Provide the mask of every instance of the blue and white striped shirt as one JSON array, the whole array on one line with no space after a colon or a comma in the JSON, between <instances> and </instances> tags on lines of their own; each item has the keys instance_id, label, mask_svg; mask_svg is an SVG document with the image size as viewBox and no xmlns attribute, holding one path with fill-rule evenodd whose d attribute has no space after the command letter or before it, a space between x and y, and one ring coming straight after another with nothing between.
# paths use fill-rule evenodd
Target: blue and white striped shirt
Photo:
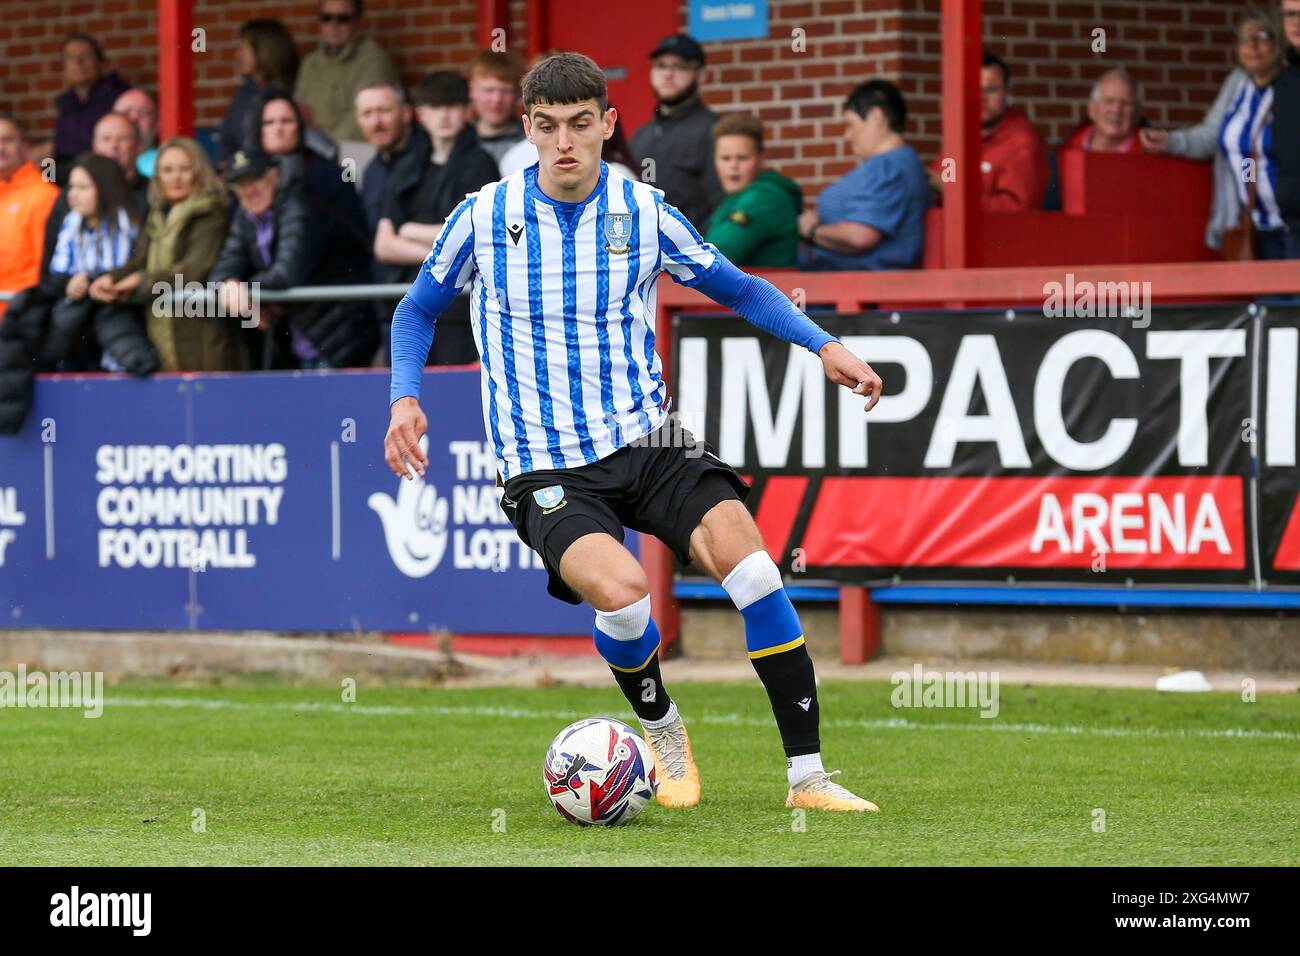
<instances>
[{"instance_id":1,"label":"blue and white striped shirt","mask_svg":"<svg viewBox=\"0 0 1300 956\"><path fill-rule=\"evenodd\" d=\"M81 214L70 210L62 221L49 267L52 273L70 275L85 273L92 277L122 266L129 260L137 231L124 209L117 209L115 217L103 217L94 230L87 228Z\"/></svg>"},{"instance_id":2,"label":"blue and white striped shirt","mask_svg":"<svg viewBox=\"0 0 1300 956\"><path fill-rule=\"evenodd\" d=\"M1284 224L1276 197L1276 167L1272 144L1272 124L1273 86L1258 87L1252 82L1246 82L1224 116L1219 135L1219 145L1234 172L1240 201L1244 207L1249 200L1249 182L1246 164L1254 155L1255 205L1251 212L1255 227L1263 232L1281 229Z\"/></svg>"},{"instance_id":3,"label":"blue and white striped shirt","mask_svg":"<svg viewBox=\"0 0 1300 956\"><path fill-rule=\"evenodd\" d=\"M485 428L506 479L535 470L577 467L597 461L663 425L669 404L653 330L656 280L661 272L764 317L768 329L814 350L835 339L814 325L770 285L734 269L654 187L613 172L602 162L600 179L588 199L573 204L553 200L538 187L536 163L467 197L450 215L410 292L394 313L392 399L418 394L419 375L433 335L432 322L421 335L407 310L422 299L435 316L469 282L473 333L482 359L482 397Z\"/></svg>"}]
</instances>

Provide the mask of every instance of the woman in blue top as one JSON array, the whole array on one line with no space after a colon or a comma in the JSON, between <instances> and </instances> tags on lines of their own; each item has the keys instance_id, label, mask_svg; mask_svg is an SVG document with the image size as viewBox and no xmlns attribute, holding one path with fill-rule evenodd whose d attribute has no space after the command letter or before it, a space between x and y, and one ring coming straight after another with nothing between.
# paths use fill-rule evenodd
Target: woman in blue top
<instances>
[{"instance_id":1,"label":"woman in blue top","mask_svg":"<svg viewBox=\"0 0 1300 956\"><path fill-rule=\"evenodd\" d=\"M887 80L873 79L858 85L844 102L845 136L854 155L862 159L861 164L821 192L815 210L804 211L799 220L799 234L806 246L801 253L802 268L833 270L887 270L919 267L924 250L924 220L930 197L927 175L917 152L902 139L906 118L905 102L899 89Z\"/></svg>"}]
</instances>

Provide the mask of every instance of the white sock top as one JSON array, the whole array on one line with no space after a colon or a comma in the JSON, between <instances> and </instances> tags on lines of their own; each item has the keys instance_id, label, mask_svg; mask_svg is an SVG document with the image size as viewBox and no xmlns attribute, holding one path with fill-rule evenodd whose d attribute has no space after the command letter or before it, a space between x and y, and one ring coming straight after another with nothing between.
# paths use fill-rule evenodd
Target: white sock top
<instances>
[{"instance_id":1,"label":"white sock top","mask_svg":"<svg viewBox=\"0 0 1300 956\"><path fill-rule=\"evenodd\" d=\"M597 610L595 614L597 627L605 634L617 641L634 641L640 639L645 632L651 617L650 597L648 593L640 600L624 608L609 612Z\"/></svg>"},{"instance_id":2,"label":"white sock top","mask_svg":"<svg viewBox=\"0 0 1300 956\"><path fill-rule=\"evenodd\" d=\"M742 559L720 584L731 598L737 609L741 611L758 600L783 587L781 576L778 567L766 551L756 551Z\"/></svg>"}]
</instances>

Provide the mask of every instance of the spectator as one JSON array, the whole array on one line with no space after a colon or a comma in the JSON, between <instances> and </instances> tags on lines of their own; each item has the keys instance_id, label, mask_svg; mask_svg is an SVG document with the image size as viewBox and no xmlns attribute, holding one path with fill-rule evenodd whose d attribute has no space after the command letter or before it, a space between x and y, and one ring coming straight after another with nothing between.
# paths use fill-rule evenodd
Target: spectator
<instances>
[{"instance_id":1,"label":"spectator","mask_svg":"<svg viewBox=\"0 0 1300 956\"><path fill-rule=\"evenodd\" d=\"M683 33L663 39L652 52L651 84L658 102L654 118L638 129L631 138L631 152L641 165L651 159L654 173L647 172L646 179L664 191L666 201L679 209L692 224L705 224L724 194L715 169L710 131L719 117L702 102L699 90L705 63L705 52L693 38Z\"/></svg>"},{"instance_id":2,"label":"spectator","mask_svg":"<svg viewBox=\"0 0 1300 956\"><path fill-rule=\"evenodd\" d=\"M52 371L83 371L101 368L147 376L157 368L157 355L148 340L138 310L123 303L95 301L88 294L94 279L129 262L139 227L139 211L119 164L104 156L87 152L76 158L70 168L69 184L65 192L69 209L60 226L51 258L43 272L40 290L51 305L47 334L44 338L40 368Z\"/></svg>"},{"instance_id":3,"label":"spectator","mask_svg":"<svg viewBox=\"0 0 1300 956\"><path fill-rule=\"evenodd\" d=\"M1287 225L1284 241L1288 249L1288 258L1297 258L1300 251L1300 0L1281 0L1280 13L1287 46L1285 66L1275 82L1272 127L1272 139L1275 162L1275 191L1280 213Z\"/></svg>"},{"instance_id":4,"label":"spectator","mask_svg":"<svg viewBox=\"0 0 1300 956\"><path fill-rule=\"evenodd\" d=\"M95 125L92 154L113 161L119 168L135 208L135 218L138 223L144 221L149 211L148 181L139 174L135 161L138 153L138 132L132 122L122 114L108 113ZM44 251L41 270L48 271L64 221L70 210L69 192L65 188L51 209L44 230Z\"/></svg>"},{"instance_id":5,"label":"spectator","mask_svg":"<svg viewBox=\"0 0 1300 956\"><path fill-rule=\"evenodd\" d=\"M233 153L242 147L250 110L255 112L258 93L270 83L287 90L294 89L298 68L298 54L289 31L280 21L272 19L255 19L240 25L237 52L237 67L243 81L234 94L218 133L219 166L224 169Z\"/></svg>"},{"instance_id":6,"label":"spectator","mask_svg":"<svg viewBox=\"0 0 1300 956\"><path fill-rule=\"evenodd\" d=\"M1204 241L1209 248L1222 249L1226 258L1300 258L1300 248L1293 247L1291 255L1278 255L1291 236L1282 226L1283 216L1275 196L1278 169L1270 148L1278 139L1269 133L1269 116L1278 98L1273 84L1283 67L1282 27L1272 10L1252 4L1245 7L1236 22L1236 53L1238 65L1225 80L1214 103L1199 125L1173 131L1142 129L1139 136L1145 150L1196 160L1214 159L1214 193ZM1242 163L1254 156L1255 182L1247 182L1241 175ZM1251 193L1255 199L1249 215L1245 214Z\"/></svg>"},{"instance_id":7,"label":"spectator","mask_svg":"<svg viewBox=\"0 0 1300 956\"><path fill-rule=\"evenodd\" d=\"M407 198L418 187L422 171L429 161L431 146L428 136L420 126L412 124L413 112L401 87L390 84L378 84L362 90L357 97L357 122L368 144L375 149L374 158L366 165L362 179L362 200L372 245L388 195ZM387 364L388 338L391 327L392 302L377 299L372 306L381 337L380 364ZM378 283L395 282L401 267L371 260L372 279Z\"/></svg>"},{"instance_id":8,"label":"spectator","mask_svg":"<svg viewBox=\"0 0 1300 956\"><path fill-rule=\"evenodd\" d=\"M100 303L87 297L92 278L128 259L137 227L135 206L119 167L108 158L84 153L68 164L70 211L64 218L53 261L41 272L40 283L15 295L0 329L0 434L15 434L20 430L30 408L35 374L39 371L86 371L100 368L146 375L156 369L157 357L147 339L137 310L119 303Z\"/></svg>"},{"instance_id":9,"label":"spectator","mask_svg":"<svg viewBox=\"0 0 1300 956\"><path fill-rule=\"evenodd\" d=\"M299 306L259 306L250 286L273 290L314 283L325 277L321 268L326 252L302 186L282 181L280 165L268 154L260 150L238 152L232 158L229 179L240 205L210 276L219 287L220 315L255 317L265 329L262 367L274 367L279 364L271 358L275 336L286 332L297 364L312 369L344 367L368 361L375 348L377 337L367 304L352 302L317 302ZM267 318L287 320L275 324Z\"/></svg>"},{"instance_id":10,"label":"spectator","mask_svg":"<svg viewBox=\"0 0 1300 956\"><path fill-rule=\"evenodd\" d=\"M490 154L498 165L511 146L525 139L520 106L520 84L524 70L523 62L516 56L504 52L482 51L471 61L469 72L469 95L473 107L475 128L481 148Z\"/></svg>"},{"instance_id":11,"label":"spectator","mask_svg":"<svg viewBox=\"0 0 1300 956\"><path fill-rule=\"evenodd\" d=\"M930 194L926 173L914 149L903 140L907 106L898 88L886 80L872 79L855 88L844 103L845 135L853 153L864 161L820 193L816 209L803 212L799 220L800 236L810 246L811 256L804 264L811 269L849 269L880 270L914 268L920 264L924 243L924 220Z\"/></svg>"},{"instance_id":12,"label":"spectator","mask_svg":"<svg viewBox=\"0 0 1300 956\"><path fill-rule=\"evenodd\" d=\"M86 33L73 33L64 40L63 49L65 75L69 88L56 100L57 114L53 147L56 169L79 154L91 149L93 130L98 120L111 111L118 96L128 88L128 84L115 72L104 72L105 60L103 51L96 39ZM61 172L57 176L60 185L66 184L66 177Z\"/></svg>"},{"instance_id":13,"label":"spectator","mask_svg":"<svg viewBox=\"0 0 1300 956\"><path fill-rule=\"evenodd\" d=\"M157 151L157 109L154 100L144 89L132 88L120 95L114 105L113 112L126 115L137 128L140 152L136 159L136 170L143 179L152 179L156 165Z\"/></svg>"},{"instance_id":14,"label":"spectator","mask_svg":"<svg viewBox=\"0 0 1300 956\"><path fill-rule=\"evenodd\" d=\"M362 201L371 234L377 229L382 201L395 169L403 186L418 185L419 175L428 160L431 147L427 135L422 128L412 126L413 112L401 87L384 83L367 87L358 93L356 104L357 123L366 140L376 151L375 157L365 168L362 180Z\"/></svg>"},{"instance_id":15,"label":"spectator","mask_svg":"<svg viewBox=\"0 0 1300 956\"><path fill-rule=\"evenodd\" d=\"M57 187L44 179L33 163L27 159L26 140L22 126L12 114L0 112L0 209L4 209L4 227L0 229L0 290L17 291L33 286L39 280L42 254L42 244L46 221L59 194ZM0 318L3 314L7 304L0 300Z\"/></svg>"},{"instance_id":16,"label":"spectator","mask_svg":"<svg viewBox=\"0 0 1300 956\"><path fill-rule=\"evenodd\" d=\"M236 370L248 367L239 350L238 323L207 316L172 315L177 283L205 282L226 234L227 210L225 195L201 145L188 137L175 137L160 146L156 174L149 187L150 209L129 262L91 282L89 295L99 302L127 301L145 307L148 336L158 353L160 371L209 371Z\"/></svg>"},{"instance_id":17,"label":"spectator","mask_svg":"<svg viewBox=\"0 0 1300 956\"><path fill-rule=\"evenodd\" d=\"M985 51L980 75L982 139L980 160L983 209L987 212L1021 212L1041 209L1047 192L1049 172L1046 144L1024 112L1011 104L1009 68L1001 58ZM942 203L942 159L937 159L929 171L930 181L936 203Z\"/></svg>"},{"instance_id":18,"label":"spectator","mask_svg":"<svg viewBox=\"0 0 1300 956\"><path fill-rule=\"evenodd\" d=\"M359 194L345 179L343 171L337 164L309 146L303 135L308 128L296 103L277 87L269 86L260 97L258 136L246 145L249 150L262 150L277 160L281 168L282 185L299 180L305 189L313 220L319 227L323 247L335 257L337 269L333 274L341 281L361 284L371 280L369 232Z\"/></svg>"},{"instance_id":19,"label":"spectator","mask_svg":"<svg viewBox=\"0 0 1300 956\"><path fill-rule=\"evenodd\" d=\"M393 271L390 280L405 283L413 281L449 215L465 196L498 179L497 165L492 156L478 146L476 130L469 122L469 94L467 82L457 73L447 71L430 74L415 87L412 98L417 118L433 144L430 157L415 191L407 195L394 191L387 192L375 238L374 257ZM479 359L471 328L468 297L458 297L439 318L439 336L435 338L428 362L435 365L473 363Z\"/></svg>"},{"instance_id":20,"label":"spectator","mask_svg":"<svg viewBox=\"0 0 1300 956\"><path fill-rule=\"evenodd\" d=\"M1140 151L1141 146L1138 131L1140 124L1138 118L1140 92L1136 82L1123 68L1118 67L1105 72L1094 84L1088 105L1089 122L1082 124L1067 140L1061 149L1082 149L1087 151L1128 153Z\"/></svg>"},{"instance_id":21,"label":"spectator","mask_svg":"<svg viewBox=\"0 0 1300 956\"><path fill-rule=\"evenodd\" d=\"M443 70L426 76L413 91L412 101L417 119L432 141L431 155L408 205L399 196L391 193L382 211L375 238L374 253L379 261L392 265L419 266L427 256L447 217L464 197L498 178L498 169L492 157L478 145L476 130L469 122L468 84L460 74Z\"/></svg>"},{"instance_id":22,"label":"spectator","mask_svg":"<svg viewBox=\"0 0 1300 956\"><path fill-rule=\"evenodd\" d=\"M107 114L95 125L91 151L95 154L113 160L121 169L131 194L142 219L148 209L148 179L138 172L137 161L140 151L139 128L124 114L113 112Z\"/></svg>"},{"instance_id":23,"label":"spectator","mask_svg":"<svg viewBox=\"0 0 1300 956\"><path fill-rule=\"evenodd\" d=\"M795 267L799 243L798 218L803 206L803 194L795 182L775 171L763 167L763 126L753 115L734 114L721 118L712 129L716 170L726 197L708 222L705 239L736 265L755 267Z\"/></svg>"},{"instance_id":24,"label":"spectator","mask_svg":"<svg viewBox=\"0 0 1300 956\"><path fill-rule=\"evenodd\" d=\"M266 144L267 136L280 143L286 136L292 140L292 150L300 149L312 153L332 165L337 165L339 145L323 131L312 125L299 103L277 84L268 84L259 91L248 113L241 146L244 151L255 150L271 151ZM268 114L267 107L272 104L280 104Z\"/></svg>"},{"instance_id":25,"label":"spectator","mask_svg":"<svg viewBox=\"0 0 1300 956\"><path fill-rule=\"evenodd\" d=\"M354 113L355 96L361 89L376 83L399 83L398 73L389 55L377 42L361 29L363 0L320 0L319 15L321 45L303 58L293 96L307 108L315 124L334 140L356 141L362 138Z\"/></svg>"}]
</instances>

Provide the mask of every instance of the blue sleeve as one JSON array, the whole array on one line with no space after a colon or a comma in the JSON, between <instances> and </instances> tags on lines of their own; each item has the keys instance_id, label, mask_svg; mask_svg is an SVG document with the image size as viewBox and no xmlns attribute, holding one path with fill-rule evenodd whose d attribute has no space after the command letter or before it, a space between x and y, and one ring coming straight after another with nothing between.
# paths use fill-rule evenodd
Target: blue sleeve
<instances>
[{"instance_id":1,"label":"blue sleeve","mask_svg":"<svg viewBox=\"0 0 1300 956\"><path fill-rule=\"evenodd\" d=\"M391 361L390 404L403 397L419 398L421 378L433 340L437 318L455 298L455 294L434 283L426 271L422 270L394 311L391 332Z\"/></svg>"},{"instance_id":2,"label":"blue sleeve","mask_svg":"<svg viewBox=\"0 0 1300 956\"><path fill-rule=\"evenodd\" d=\"M728 307L752 324L784 341L799 345L816 354L828 343L840 341L817 325L767 280L745 273L720 254L716 266L710 274L695 284L695 288L721 304Z\"/></svg>"}]
</instances>

